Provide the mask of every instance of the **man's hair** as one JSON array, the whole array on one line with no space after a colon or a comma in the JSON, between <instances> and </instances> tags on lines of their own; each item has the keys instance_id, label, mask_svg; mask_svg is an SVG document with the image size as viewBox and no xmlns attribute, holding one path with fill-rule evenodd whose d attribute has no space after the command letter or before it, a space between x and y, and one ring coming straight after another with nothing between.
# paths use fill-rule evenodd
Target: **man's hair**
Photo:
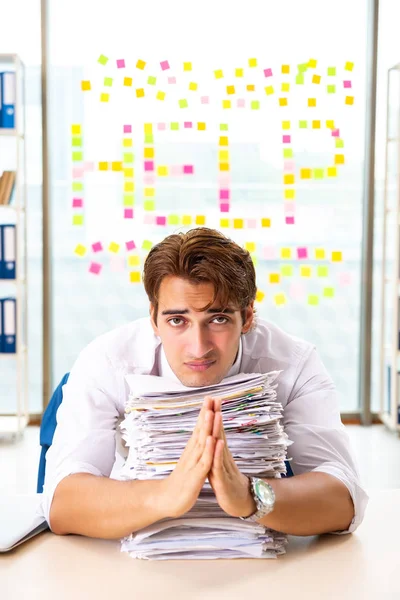
<instances>
[{"instance_id":1,"label":"man's hair","mask_svg":"<svg viewBox=\"0 0 400 600\"><path fill-rule=\"evenodd\" d=\"M214 295L213 300L198 311L206 311L217 299L222 309L226 309L230 303L241 310L243 319L245 309L255 300L256 292L256 278L254 266L249 252L216 230L204 227L199 227L184 233L170 235L152 248L145 261L143 273L143 280L146 293L155 310L155 318L157 320L159 288L164 277L173 276L184 279L194 284L211 283L214 288Z\"/></svg>"}]
</instances>

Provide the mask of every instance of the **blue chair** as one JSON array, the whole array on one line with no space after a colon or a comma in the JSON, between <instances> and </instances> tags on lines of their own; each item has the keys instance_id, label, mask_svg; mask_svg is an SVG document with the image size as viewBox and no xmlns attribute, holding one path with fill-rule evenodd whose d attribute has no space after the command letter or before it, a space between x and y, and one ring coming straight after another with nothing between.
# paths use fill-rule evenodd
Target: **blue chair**
<instances>
[{"instance_id":1,"label":"blue chair","mask_svg":"<svg viewBox=\"0 0 400 600\"><path fill-rule=\"evenodd\" d=\"M52 443L57 423L56 418L57 411L63 399L62 388L67 382L69 377L69 372L62 379L58 386L55 390L47 407L43 415L43 416L40 428L40 444L42 447L39 464L37 487L37 493L42 493L45 478L46 454ZM285 461L287 472L286 474L282 474L281 477L290 477L294 475L289 461Z\"/></svg>"}]
</instances>

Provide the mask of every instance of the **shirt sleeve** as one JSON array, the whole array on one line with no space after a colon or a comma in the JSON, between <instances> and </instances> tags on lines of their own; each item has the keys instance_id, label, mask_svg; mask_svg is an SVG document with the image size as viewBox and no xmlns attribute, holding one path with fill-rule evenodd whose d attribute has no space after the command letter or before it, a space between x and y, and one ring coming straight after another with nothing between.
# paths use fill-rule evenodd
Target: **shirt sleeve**
<instances>
[{"instance_id":1,"label":"shirt sleeve","mask_svg":"<svg viewBox=\"0 0 400 600\"><path fill-rule=\"evenodd\" d=\"M348 530L330 532L337 535L353 533L362 522L369 498L360 481L358 466L352 453L349 436L341 420L337 392L333 383L314 347L301 361L299 374L284 410L284 429L293 443L288 449L288 457L292 458L291 464L294 475L312 471L327 473L337 478L345 484L349 491L354 505L354 516Z\"/></svg>"},{"instance_id":2,"label":"shirt sleeve","mask_svg":"<svg viewBox=\"0 0 400 600\"><path fill-rule=\"evenodd\" d=\"M88 473L98 476L110 476L115 458L116 436L116 427L119 416L119 380L105 352L93 342L81 352L70 373L68 381L63 387L63 400L57 412L57 425L52 444L46 455L46 466L43 492L42 509L45 518L51 530L50 513L51 505L56 487L66 476L76 473Z\"/></svg>"}]
</instances>

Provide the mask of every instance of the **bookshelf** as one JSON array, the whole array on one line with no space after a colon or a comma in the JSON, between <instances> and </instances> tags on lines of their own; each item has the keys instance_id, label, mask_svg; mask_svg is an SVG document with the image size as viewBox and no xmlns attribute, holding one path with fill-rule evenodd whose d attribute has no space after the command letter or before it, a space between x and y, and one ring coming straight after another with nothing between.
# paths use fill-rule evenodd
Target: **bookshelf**
<instances>
[{"instance_id":1,"label":"bookshelf","mask_svg":"<svg viewBox=\"0 0 400 600\"><path fill-rule=\"evenodd\" d=\"M11 205L0 205L0 224L14 224L16 241L16 267L14 279L0 279L0 297L11 297L16 299L16 353L0 353L0 377L10 383L10 396L13 400L13 410L9 412L7 404L7 414L0 414L0 436L10 436L15 439L19 439L29 422L28 381L28 324L27 295L28 285L27 256L27 213L26 206L27 192L25 129L25 66L17 54L0 54L0 71L14 71L16 79L15 102L15 129L0 128L0 171L13 170L16 174L14 192Z\"/></svg>"},{"instance_id":2,"label":"bookshelf","mask_svg":"<svg viewBox=\"0 0 400 600\"><path fill-rule=\"evenodd\" d=\"M383 222L382 239L382 283L381 326L381 383L380 414L381 421L391 430L400 434L400 403L399 399L400 391L400 63L388 69L387 84L387 118L386 139Z\"/></svg>"}]
</instances>

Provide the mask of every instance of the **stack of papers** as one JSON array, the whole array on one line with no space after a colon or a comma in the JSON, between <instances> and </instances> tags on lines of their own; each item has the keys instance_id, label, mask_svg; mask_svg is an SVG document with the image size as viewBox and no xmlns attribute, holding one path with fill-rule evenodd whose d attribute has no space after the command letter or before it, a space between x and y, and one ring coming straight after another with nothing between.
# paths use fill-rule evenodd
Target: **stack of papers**
<instances>
[{"instance_id":1,"label":"stack of papers","mask_svg":"<svg viewBox=\"0 0 400 600\"><path fill-rule=\"evenodd\" d=\"M220 384L207 387L191 388L161 377L129 374L126 378L131 391L126 406L124 420L120 423L121 434L129 450L126 461L117 476L122 480L141 479L160 479L168 476L175 467L194 429L205 395L223 398L221 410L228 446L239 469L243 474L266 478L278 477L285 472L286 449L291 443L281 426L282 406L277 402L276 383L279 371L265 374L241 374L224 379ZM195 558L271 558L285 552L286 536L257 524L230 517L219 506L210 484L206 481L195 505L183 518L160 521L123 539L121 549L136 558L170 559Z\"/></svg>"}]
</instances>

